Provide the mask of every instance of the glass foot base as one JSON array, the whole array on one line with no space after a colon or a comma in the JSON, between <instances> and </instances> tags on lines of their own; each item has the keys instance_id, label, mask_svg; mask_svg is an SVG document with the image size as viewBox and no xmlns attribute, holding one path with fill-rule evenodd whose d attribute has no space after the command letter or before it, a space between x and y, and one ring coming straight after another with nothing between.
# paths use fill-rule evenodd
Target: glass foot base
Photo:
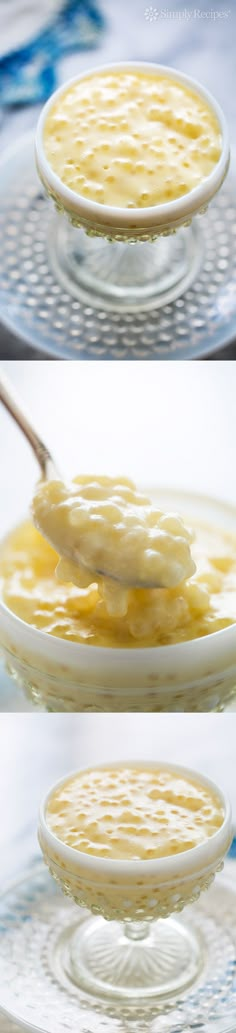
<instances>
[{"instance_id":1,"label":"glass foot base","mask_svg":"<svg viewBox=\"0 0 236 1033\"><path fill-rule=\"evenodd\" d=\"M174 1033L235 1033L236 967L236 886L228 884L221 875L195 905L185 909L182 922L169 920L151 924L145 944L144 938L134 941L126 937L119 923L105 923L99 916L95 918L63 896L44 866L40 864L32 867L22 880L5 891L0 901L0 1006L7 1015L24 1026L45 1033L132 1033ZM104 950L105 932L108 939Z\"/></svg>"},{"instance_id":2,"label":"glass foot base","mask_svg":"<svg viewBox=\"0 0 236 1033\"><path fill-rule=\"evenodd\" d=\"M96 996L119 999L123 1003L135 1004L139 999L143 1004L154 998L180 993L196 979L202 963L200 945L198 939L182 921L173 919L159 920L149 924L141 923L122 924L116 921L109 923L99 917L89 917L67 941L66 946L60 945L62 963L70 979L79 987Z\"/></svg>"},{"instance_id":3,"label":"glass foot base","mask_svg":"<svg viewBox=\"0 0 236 1033\"><path fill-rule=\"evenodd\" d=\"M63 216L55 216L49 229L48 247L50 260L55 278L74 298L81 299L94 306L119 311L137 311L160 307L178 298L190 285L197 275L202 259L202 251L201 236L198 225L179 230L176 234L159 238L153 242L138 242L133 244L118 242L110 242L101 238L87 236L83 230L74 229Z\"/></svg>"}]
</instances>

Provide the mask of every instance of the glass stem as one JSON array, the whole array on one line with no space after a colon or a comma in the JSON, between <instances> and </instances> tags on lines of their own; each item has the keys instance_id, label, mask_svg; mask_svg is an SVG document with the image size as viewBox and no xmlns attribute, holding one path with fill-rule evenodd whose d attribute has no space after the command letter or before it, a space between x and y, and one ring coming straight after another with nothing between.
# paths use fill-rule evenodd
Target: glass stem
<instances>
[{"instance_id":1,"label":"glass stem","mask_svg":"<svg viewBox=\"0 0 236 1033\"><path fill-rule=\"evenodd\" d=\"M140 922L136 921L130 922L124 922L124 928L125 936L129 939L133 941L142 940L146 939L149 935L150 931L150 923L146 921L142 921Z\"/></svg>"}]
</instances>

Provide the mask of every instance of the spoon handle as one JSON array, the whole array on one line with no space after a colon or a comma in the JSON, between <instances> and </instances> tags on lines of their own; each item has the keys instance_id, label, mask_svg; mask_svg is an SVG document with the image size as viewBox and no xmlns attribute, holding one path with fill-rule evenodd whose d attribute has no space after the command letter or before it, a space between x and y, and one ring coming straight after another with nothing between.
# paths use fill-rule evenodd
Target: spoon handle
<instances>
[{"instance_id":1,"label":"spoon handle","mask_svg":"<svg viewBox=\"0 0 236 1033\"><path fill-rule=\"evenodd\" d=\"M17 424L20 429L27 439L39 464L43 478L48 479L58 477L52 457L49 451L37 433L26 413L11 384L1 371L0 380L0 400Z\"/></svg>"}]
</instances>

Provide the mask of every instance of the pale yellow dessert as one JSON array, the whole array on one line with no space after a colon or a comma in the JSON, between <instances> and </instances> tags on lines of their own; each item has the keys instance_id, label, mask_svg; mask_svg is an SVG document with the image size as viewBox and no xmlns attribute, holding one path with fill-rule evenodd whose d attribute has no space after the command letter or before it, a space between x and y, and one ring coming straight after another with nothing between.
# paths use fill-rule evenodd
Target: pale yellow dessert
<instances>
[{"instance_id":1,"label":"pale yellow dessert","mask_svg":"<svg viewBox=\"0 0 236 1033\"><path fill-rule=\"evenodd\" d=\"M229 808L220 791L200 774L169 764L134 760L111 763L105 766L79 771L65 778L51 790L40 813L39 822L39 841L45 861L62 889L79 904L110 920L139 920L166 917L198 898L201 892L209 887L217 871L221 870L224 857L232 838Z\"/></svg>"},{"instance_id":2,"label":"pale yellow dessert","mask_svg":"<svg viewBox=\"0 0 236 1033\"><path fill-rule=\"evenodd\" d=\"M24 621L35 628L62 639L90 645L121 648L161 646L198 638L220 630L236 622L236 535L226 533L222 530L192 522L194 540L190 550L197 569L192 578L171 589L147 590L142 589L130 590L127 611L122 618L109 614L97 582L83 589L69 582L59 582L55 572L58 561L58 555L28 520L14 530L2 544L0 552L0 592L5 605Z\"/></svg>"},{"instance_id":3,"label":"pale yellow dessert","mask_svg":"<svg viewBox=\"0 0 236 1033\"><path fill-rule=\"evenodd\" d=\"M68 487L61 481L40 481L35 492L32 505L33 520L36 526L55 548L62 558L57 567L57 576L63 581L67 580L85 589L94 581L98 582L100 594L105 601L108 612L115 616L123 616L127 613L130 587L148 588L159 587L172 588L194 573L195 565L191 556L190 546L192 535L178 515L170 513L164 513L145 496L139 492L131 480L120 478L83 476L75 479Z\"/></svg>"},{"instance_id":4,"label":"pale yellow dessert","mask_svg":"<svg viewBox=\"0 0 236 1033\"><path fill-rule=\"evenodd\" d=\"M104 858L124 860L150 859L167 857L187 851L206 841L220 828L224 820L224 808L216 792L194 778L170 769L164 770L157 765L152 767L138 767L134 766L114 766L107 768L94 768L75 774L54 790L50 796L46 812L46 821L49 828L59 840L78 851Z\"/></svg>"},{"instance_id":5,"label":"pale yellow dessert","mask_svg":"<svg viewBox=\"0 0 236 1033\"><path fill-rule=\"evenodd\" d=\"M46 118L44 129L44 150L52 169L69 188L88 199L115 207L142 208L163 204L187 194L209 176L219 159L222 151L222 136L218 120L207 101L197 92L165 73L131 68L92 72L66 87L51 106Z\"/></svg>"}]
</instances>

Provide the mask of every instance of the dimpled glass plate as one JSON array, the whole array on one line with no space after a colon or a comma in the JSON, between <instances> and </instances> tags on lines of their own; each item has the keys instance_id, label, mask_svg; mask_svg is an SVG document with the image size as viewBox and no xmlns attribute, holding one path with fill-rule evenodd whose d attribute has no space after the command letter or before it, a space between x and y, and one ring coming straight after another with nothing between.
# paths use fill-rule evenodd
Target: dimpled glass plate
<instances>
[{"instance_id":1,"label":"dimpled glass plate","mask_svg":"<svg viewBox=\"0 0 236 1033\"><path fill-rule=\"evenodd\" d=\"M66 958L67 938L73 927L85 921L88 914L85 909L80 909L63 896L42 864L36 864L19 882L6 890L0 901L0 1006L9 1017L35 1029L51 1033L107 1033L152 1033L235 1033L236 983L236 888L220 876L197 904L185 909L185 917L201 946L202 956L201 969L192 985L177 999L173 996L151 1001L150 1006L143 1008L141 999L136 1008L121 1005L118 998L111 1003L77 988L68 978Z\"/></svg>"},{"instance_id":2,"label":"dimpled glass plate","mask_svg":"<svg viewBox=\"0 0 236 1033\"><path fill-rule=\"evenodd\" d=\"M34 139L31 133L23 137L4 155L0 165L0 233L2 241L0 257L0 318L7 327L25 341L42 352L59 358L98 359L182 359L200 357L211 353L233 340L236 330L236 219L235 162L231 161L231 170L222 188L205 214L197 216L194 221L194 233L198 230L201 241L200 268L196 269L195 279L182 296L160 308L154 308L148 311L117 312L83 301L61 286L53 271L50 254L50 243L55 215L52 202L45 197L36 173L34 155ZM137 244L137 248L152 248L152 244Z\"/></svg>"}]
</instances>

